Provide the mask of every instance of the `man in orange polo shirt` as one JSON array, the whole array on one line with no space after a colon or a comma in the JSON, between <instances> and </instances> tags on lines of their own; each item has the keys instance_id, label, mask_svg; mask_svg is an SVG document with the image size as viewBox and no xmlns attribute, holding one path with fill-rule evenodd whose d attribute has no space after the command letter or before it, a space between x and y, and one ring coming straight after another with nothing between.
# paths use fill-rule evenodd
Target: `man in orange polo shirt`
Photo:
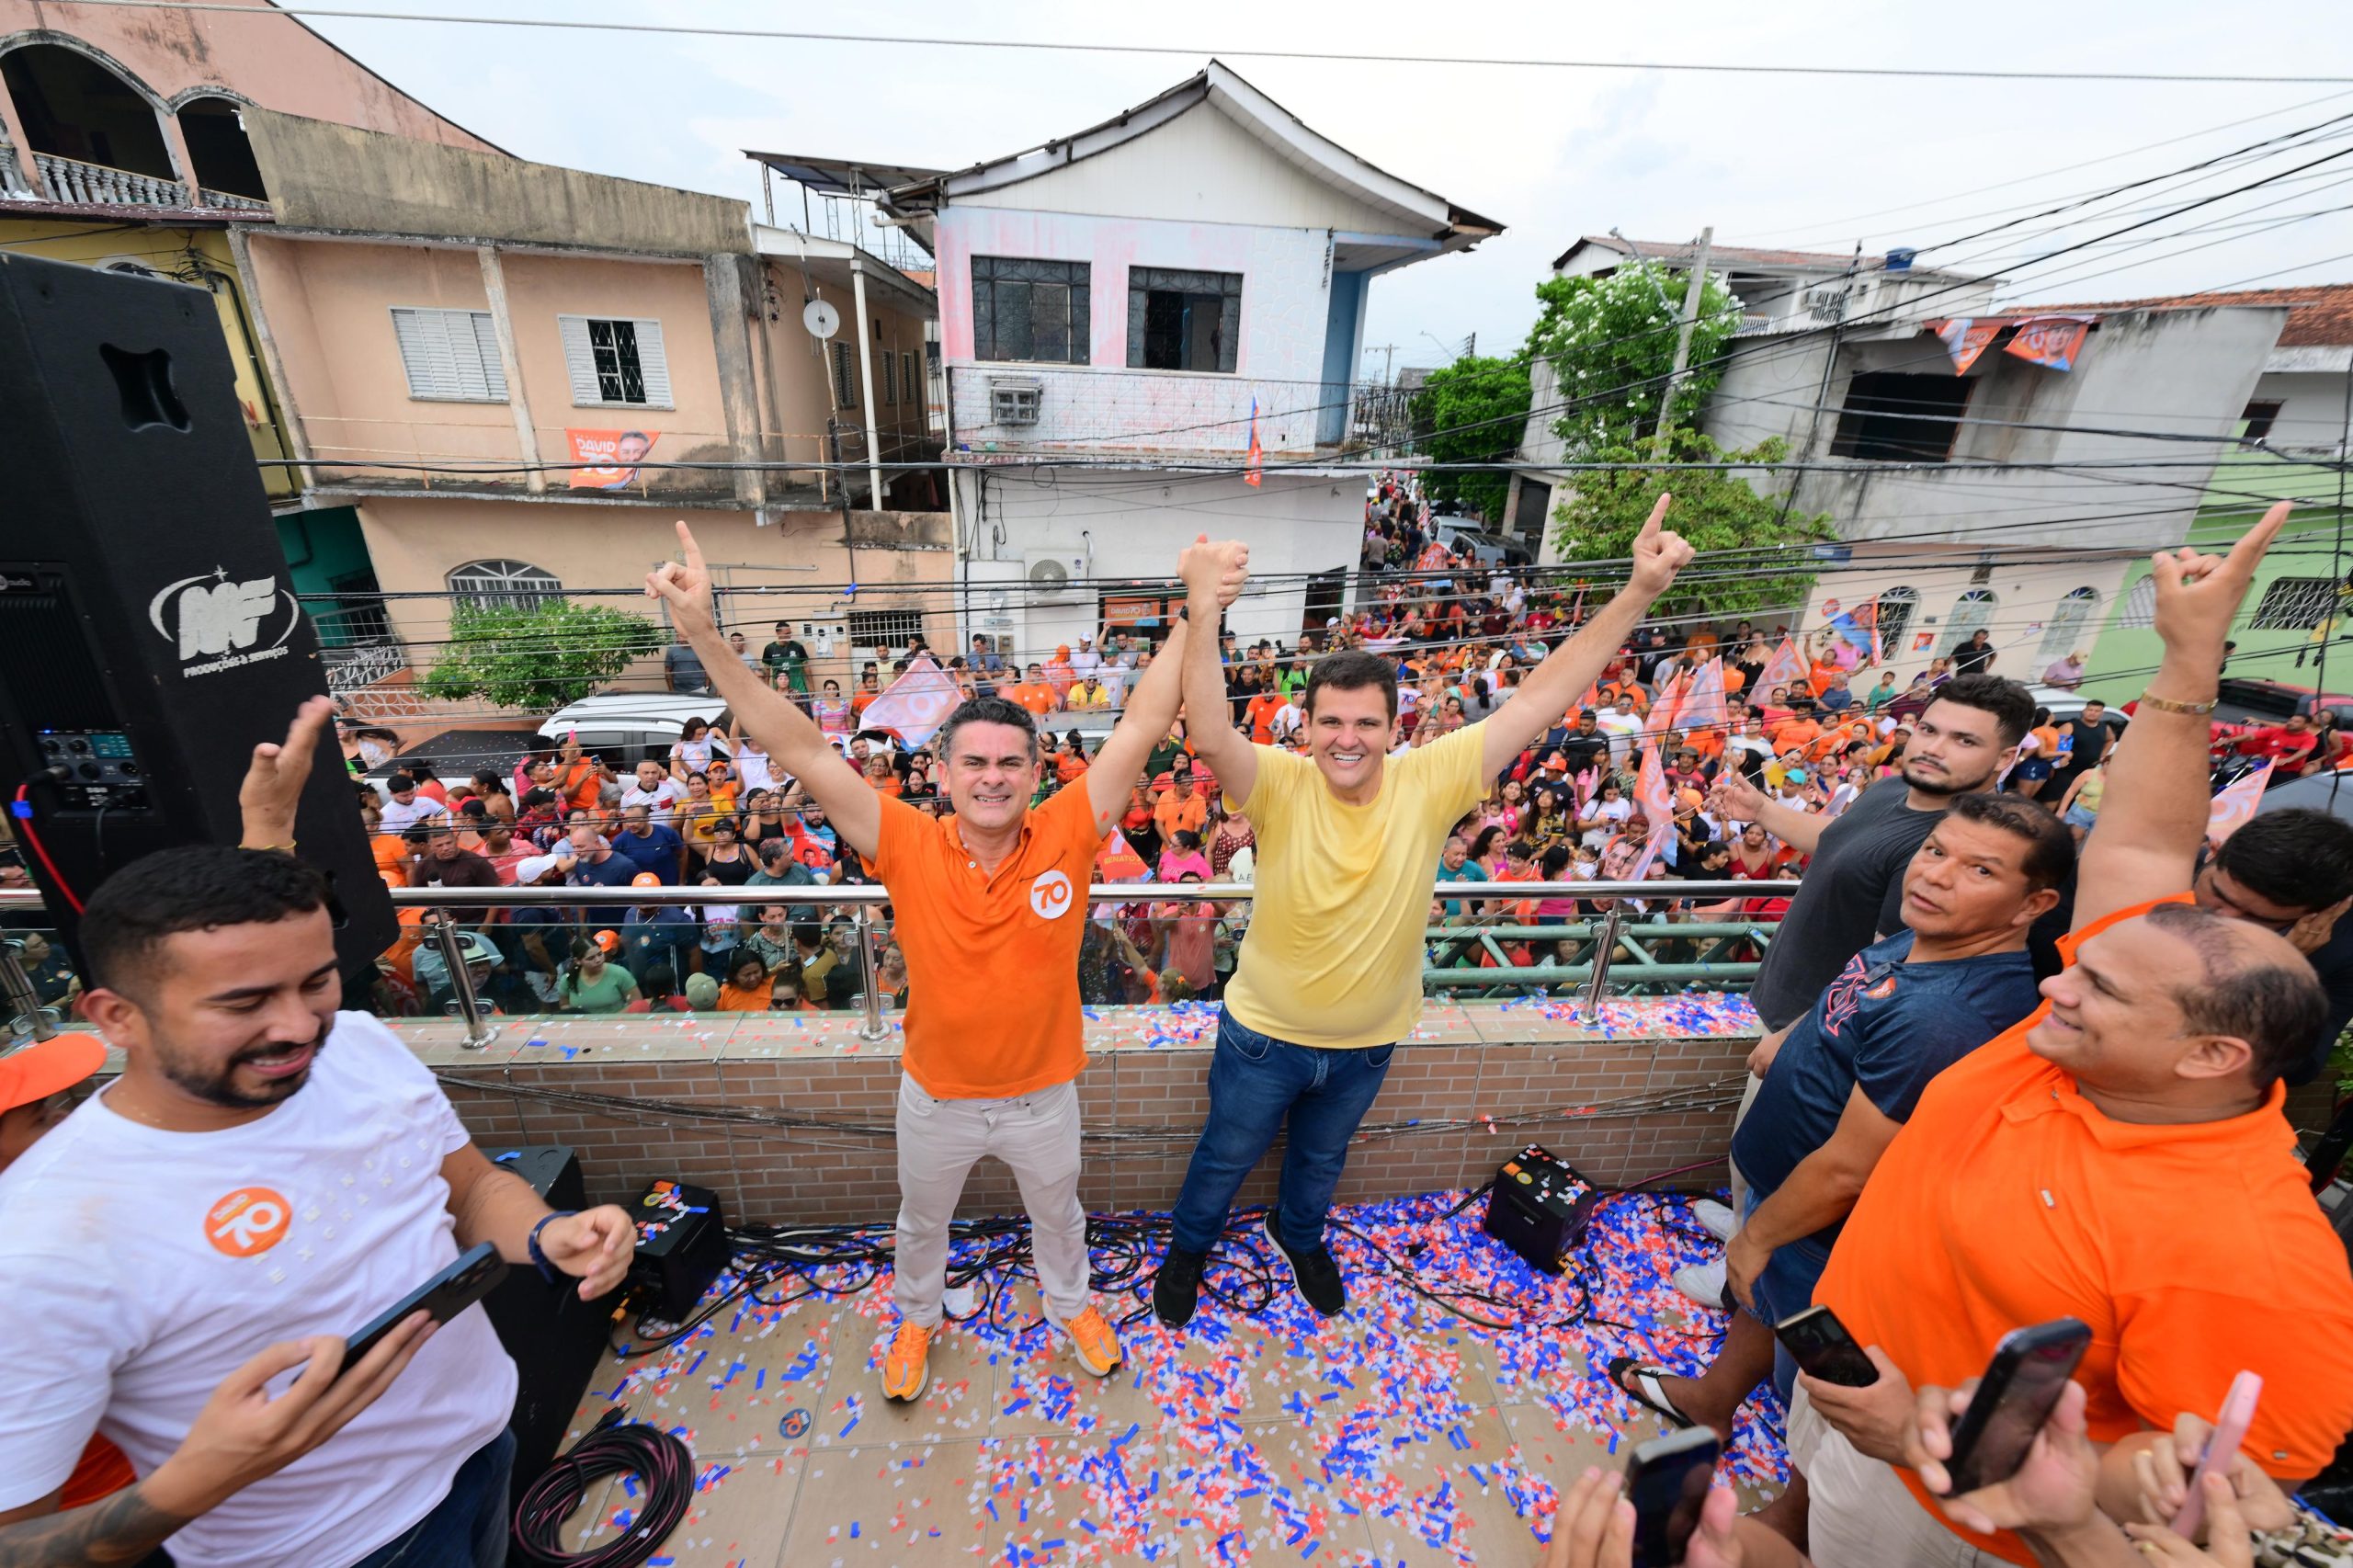
<instances>
[{"instance_id":1,"label":"man in orange polo shirt","mask_svg":"<svg viewBox=\"0 0 2353 1568\"><path fill-rule=\"evenodd\" d=\"M1954 1386L1981 1370L2003 1333L2066 1315L2090 1324L2093 1342L2078 1370L2091 1440L2101 1447L2099 1505L2113 1518L2139 1518L2135 1455L2164 1441L2183 1413L2212 1419L2241 1369L2264 1376L2263 1398L2242 1451L2288 1488L2326 1465L2353 1418L2353 1284L2344 1249L2312 1200L2283 1107L2282 1071L2308 1051L2326 1000L2303 957L2279 933L2194 906L2189 869L2207 818L2206 743L2225 637L2259 560L2287 515L2281 503L2223 561L2186 551L2158 554L2151 570L2164 660L2113 758L2100 823L2082 852L2067 969L2043 983L2044 1006L1935 1079L1881 1160L1844 1230L1813 1299L1833 1310L1881 1369L1870 1387L1844 1390L1803 1377L1790 1416L1790 1457L1811 1489L1811 1549L1822 1568L2038 1561L2027 1538L1971 1530L1948 1517L1902 1460L1916 1385ZM1990 1488L1961 1510L1973 1520L2001 1524Z\"/></svg>"},{"instance_id":2,"label":"man in orange polo shirt","mask_svg":"<svg viewBox=\"0 0 2353 1568\"><path fill-rule=\"evenodd\" d=\"M685 563L665 564L647 580L741 722L828 814L835 832L891 890L909 991L896 1125L900 1189L893 1292L901 1321L881 1354L883 1392L892 1401L918 1400L928 1385L927 1350L942 1322L949 1223L972 1165L993 1153L1014 1170L1032 1227L1032 1250L1047 1315L1093 1376L1106 1376L1121 1361L1118 1336L1090 1301L1085 1211L1079 1200L1080 1125L1075 1079L1086 1064L1076 971L1096 853L1121 815L1148 753L1176 718L1185 624L1176 627L1165 656L1140 681L1082 780L1030 809L1040 778L1039 737L1026 710L997 698L966 701L947 717L933 744L954 815L938 819L870 789L806 716L739 662L727 658L711 618L710 578L687 524L678 522ZM1020 1004L1005 1006L1004 976L1022 977ZM1230 604L1242 581L1238 566L1221 597Z\"/></svg>"}]
</instances>

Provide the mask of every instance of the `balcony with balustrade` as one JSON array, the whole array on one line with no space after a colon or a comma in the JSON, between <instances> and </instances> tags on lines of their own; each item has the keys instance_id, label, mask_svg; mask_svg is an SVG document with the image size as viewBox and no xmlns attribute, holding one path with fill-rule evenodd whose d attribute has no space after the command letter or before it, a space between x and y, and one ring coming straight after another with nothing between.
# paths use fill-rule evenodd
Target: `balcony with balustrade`
<instances>
[{"instance_id":1,"label":"balcony with balustrade","mask_svg":"<svg viewBox=\"0 0 2353 1568\"><path fill-rule=\"evenodd\" d=\"M198 214L240 222L269 221L272 210L267 201L38 151L30 154L31 175L28 176L12 147L0 141L0 212L26 209L82 213L97 210L132 210L147 213Z\"/></svg>"}]
</instances>

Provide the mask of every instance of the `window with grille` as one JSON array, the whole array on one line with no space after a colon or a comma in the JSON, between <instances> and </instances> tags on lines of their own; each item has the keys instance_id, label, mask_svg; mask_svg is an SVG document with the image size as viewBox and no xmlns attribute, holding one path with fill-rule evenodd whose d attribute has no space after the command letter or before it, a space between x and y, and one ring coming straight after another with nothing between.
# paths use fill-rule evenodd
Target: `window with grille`
<instances>
[{"instance_id":1,"label":"window with grille","mask_svg":"<svg viewBox=\"0 0 2353 1568\"><path fill-rule=\"evenodd\" d=\"M1991 589L1972 588L1961 595L1949 617L1942 651L1948 654L1972 637L1977 631L1989 629L1994 613L1998 607L1998 597Z\"/></svg>"},{"instance_id":2,"label":"window with grille","mask_svg":"<svg viewBox=\"0 0 2353 1568\"><path fill-rule=\"evenodd\" d=\"M495 559L469 562L448 573L444 580L453 597L453 607L484 610L534 610L561 597L562 583L551 572L517 560Z\"/></svg>"},{"instance_id":3,"label":"window with grille","mask_svg":"<svg viewBox=\"0 0 2353 1568\"><path fill-rule=\"evenodd\" d=\"M1907 586L1894 586L1879 595L1876 603L1876 625L1885 656L1892 659L1900 655L1904 650L1904 641L1918 603L1918 592Z\"/></svg>"},{"instance_id":4,"label":"window with grille","mask_svg":"<svg viewBox=\"0 0 2353 1568\"><path fill-rule=\"evenodd\" d=\"M660 322L651 319L558 316L558 322L574 406L644 406L668 409L674 406Z\"/></svg>"},{"instance_id":5,"label":"window with grille","mask_svg":"<svg viewBox=\"0 0 2353 1568\"><path fill-rule=\"evenodd\" d=\"M2143 576L2128 591L2118 614L2117 624L2120 630L2147 631L2153 629L2155 595L2155 584L2153 578Z\"/></svg>"},{"instance_id":6,"label":"window with grille","mask_svg":"<svg viewBox=\"0 0 2353 1568\"><path fill-rule=\"evenodd\" d=\"M835 405L841 408L858 407L858 400L853 374L852 351L847 344L837 341L832 345L832 364Z\"/></svg>"},{"instance_id":7,"label":"window with grille","mask_svg":"<svg viewBox=\"0 0 2353 1568\"><path fill-rule=\"evenodd\" d=\"M1090 361L1091 270L1086 263L976 256L972 261L975 358L984 360L1085 364Z\"/></svg>"},{"instance_id":8,"label":"window with grille","mask_svg":"<svg viewBox=\"0 0 2353 1568\"><path fill-rule=\"evenodd\" d=\"M2328 577L2281 577L2269 582L2249 624L2250 630L2312 630L2329 615L2336 601L2336 581Z\"/></svg>"},{"instance_id":9,"label":"window with grille","mask_svg":"<svg viewBox=\"0 0 2353 1568\"><path fill-rule=\"evenodd\" d=\"M1127 361L1130 368L1230 372L1236 369L1241 274L1132 267L1130 270Z\"/></svg>"},{"instance_id":10,"label":"window with grille","mask_svg":"<svg viewBox=\"0 0 2353 1568\"><path fill-rule=\"evenodd\" d=\"M508 400L508 391L491 314L486 312L393 307L391 315L412 396L414 400L501 403Z\"/></svg>"},{"instance_id":11,"label":"window with grille","mask_svg":"<svg viewBox=\"0 0 2353 1568\"><path fill-rule=\"evenodd\" d=\"M918 610L851 611L847 618L848 641L856 647L904 648L922 635L922 615Z\"/></svg>"},{"instance_id":12,"label":"window with grille","mask_svg":"<svg viewBox=\"0 0 2353 1568\"><path fill-rule=\"evenodd\" d=\"M2047 623L2039 652L2043 656L2060 656L2075 651L2081 645L2084 631L2098 602L2097 592L2089 586L2078 586L2066 594L2059 602Z\"/></svg>"}]
</instances>

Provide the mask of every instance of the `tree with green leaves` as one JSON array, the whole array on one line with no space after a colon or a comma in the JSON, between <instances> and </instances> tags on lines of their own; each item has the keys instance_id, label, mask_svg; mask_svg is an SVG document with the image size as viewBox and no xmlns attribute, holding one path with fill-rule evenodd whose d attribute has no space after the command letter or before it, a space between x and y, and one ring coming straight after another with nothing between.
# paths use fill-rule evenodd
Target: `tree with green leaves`
<instances>
[{"instance_id":1,"label":"tree with green leaves","mask_svg":"<svg viewBox=\"0 0 2353 1568\"><path fill-rule=\"evenodd\" d=\"M446 699L483 698L497 707L550 711L581 699L617 676L637 658L658 653L664 644L662 630L646 618L601 605L581 605L549 597L531 608L453 604L449 650L419 684L426 695Z\"/></svg>"},{"instance_id":2,"label":"tree with green leaves","mask_svg":"<svg viewBox=\"0 0 2353 1568\"><path fill-rule=\"evenodd\" d=\"M1527 340L1523 361L1544 360L1551 365L1560 408L1552 426L1571 460L1588 460L1603 447L1629 447L1656 431L1674 357L1689 271L1672 271L1656 263L1629 261L1605 277L1553 277L1535 290L1543 308ZM1696 418L1721 379L1720 355L1742 319L1738 303L1718 274L1706 277L1684 378L1677 385L1668 421L1678 427Z\"/></svg>"},{"instance_id":3,"label":"tree with green leaves","mask_svg":"<svg viewBox=\"0 0 2353 1568\"><path fill-rule=\"evenodd\" d=\"M1467 356L1433 372L1415 400L1414 421L1416 429L1431 432L1421 443L1437 464L1460 463L1491 464L1508 460L1519 447L1530 404L1530 381L1526 359ZM1441 466L1424 471L1426 494L1432 500L1457 500L1489 522L1502 518L1510 474L1489 469L1450 469Z\"/></svg>"},{"instance_id":4,"label":"tree with green leaves","mask_svg":"<svg viewBox=\"0 0 2353 1568\"><path fill-rule=\"evenodd\" d=\"M1631 466L1653 460L1655 449L1648 439L1593 450L1581 460L1626 465L1580 472L1566 498L1555 510L1563 558L1571 561L1623 561L1661 491L1672 491L1675 500L1666 523L1699 551L1703 570L1688 574L1658 602L1657 615L1688 611L1729 615L1802 604L1818 576L1811 545L1836 538L1828 514L1783 513L1781 502L1760 494L1746 480L1725 469L1661 471ZM1678 426L1668 437L1668 461L1775 464L1786 457L1786 443L1773 438L1746 450L1726 452L1707 437ZM1708 557L1722 551L1743 551L1730 562L1707 570Z\"/></svg>"}]
</instances>

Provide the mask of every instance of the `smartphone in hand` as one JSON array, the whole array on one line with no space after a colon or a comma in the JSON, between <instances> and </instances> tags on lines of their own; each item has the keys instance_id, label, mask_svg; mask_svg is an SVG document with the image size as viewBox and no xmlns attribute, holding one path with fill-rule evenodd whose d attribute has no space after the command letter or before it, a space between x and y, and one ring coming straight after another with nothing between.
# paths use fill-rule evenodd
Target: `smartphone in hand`
<instances>
[{"instance_id":1,"label":"smartphone in hand","mask_svg":"<svg viewBox=\"0 0 2353 1568\"><path fill-rule=\"evenodd\" d=\"M493 1244L485 1242L476 1245L347 1338L346 1353L338 1377L347 1372L401 1323L419 1310L426 1311L437 1324L446 1324L486 1295L505 1277L508 1267Z\"/></svg>"},{"instance_id":2,"label":"smartphone in hand","mask_svg":"<svg viewBox=\"0 0 2353 1568\"><path fill-rule=\"evenodd\" d=\"M1624 1494L1636 1511L1632 1568L1676 1568L1683 1560L1688 1544L1698 1526L1721 1447L1712 1429L1697 1426L1665 1435L1637 1447L1629 1464Z\"/></svg>"},{"instance_id":3,"label":"smartphone in hand","mask_svg":"<svg viewBox=\"0 0 2353 1568\"><path fill-rule=\"evenodd\" d=\"M2243 1370L2234 1381L2194 1474L2188 1480L2187 1495L2170 1528L2186 1540L2195 1540L2195 1532L2202 1526L2205 1504L2203 1483L2209 1473L2227 1473L2233 1466L2253 1420L2263 1386L2262 1376L2251 1370Z\"/></svg>"},{"instance_id":4,"label":"smartphone in hand","mask_svg":"<svg viewBox=\"0 0 2353 1568\"><path fill-rule=\"evenodd\" d=\"M1816 1305L1785 1318L1774 1324L1774 1334L1802 1370L1822 1381L1846 1387L1867 1387L1878 1381L1880 1371L1828 1307Z\"/></svg>"},{"instance_id":5,"label":"smartphone in hand","mask_svg":"<svg viewBox=\"0 0 2353 1568\"><path fill-rule=\"evenodd\" d=\"M2011 1331L2002 1338L1963 1415L1951 1431L1951 1458L1945 1462L1953 1496L2007 1481L2017 1473L2091 1341L2089 1326L2071 1317Z\"/></svg>"}]
</instances>

